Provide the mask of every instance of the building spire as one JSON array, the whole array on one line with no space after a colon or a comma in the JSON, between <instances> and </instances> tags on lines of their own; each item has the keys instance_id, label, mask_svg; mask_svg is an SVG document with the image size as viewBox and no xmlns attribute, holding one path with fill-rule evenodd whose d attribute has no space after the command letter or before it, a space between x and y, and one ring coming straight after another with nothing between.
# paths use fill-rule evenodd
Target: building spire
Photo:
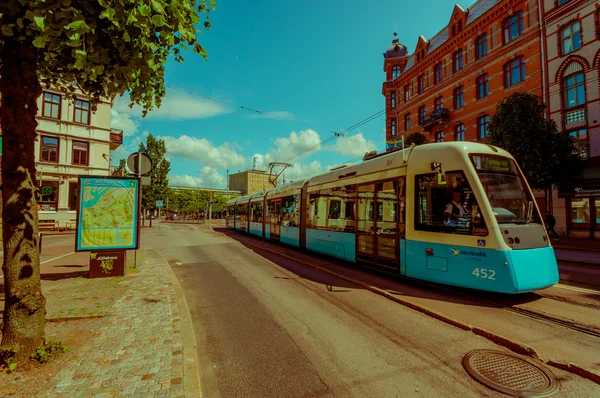
<instances>
[{"instance_id":1,"label":"building spire","mask_svg":"<svg viewBox=\"0 0 600 398\"><path fill-rule=\"evenodd\" d=\"M394 25L394 31L393 35L396 37L398 35L397 33L396 22Z\"/></svg>"}]
</instances>

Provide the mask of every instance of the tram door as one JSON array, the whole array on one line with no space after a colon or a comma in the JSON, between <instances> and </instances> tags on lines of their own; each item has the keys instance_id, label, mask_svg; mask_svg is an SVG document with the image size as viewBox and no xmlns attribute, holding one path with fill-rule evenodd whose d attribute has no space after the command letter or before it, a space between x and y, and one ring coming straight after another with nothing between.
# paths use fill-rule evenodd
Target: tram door
<instances>
[{"instance_id":1,"label":"tram door","mask_svg":"<svg viewBox=\"0 0 600 398\"><path fill-rule=\"evenodd\" d=\"M271 239L279 240L280 236L281 207L281 199L270 200L269 206L270 214L270 235Z\"/></svg>"},{"instance_id":2,"label":"tram door","mask_svg":"<svg viewBox=\"0 0 600 398\"><path fill-rule=\"evenodd\" d=\"M362 186L358 186L356 247L357 253L357 259L389 269L399 269L399 221L400 216L398 204L398 181L391 180Z\"/></svg>"}]
</instances>

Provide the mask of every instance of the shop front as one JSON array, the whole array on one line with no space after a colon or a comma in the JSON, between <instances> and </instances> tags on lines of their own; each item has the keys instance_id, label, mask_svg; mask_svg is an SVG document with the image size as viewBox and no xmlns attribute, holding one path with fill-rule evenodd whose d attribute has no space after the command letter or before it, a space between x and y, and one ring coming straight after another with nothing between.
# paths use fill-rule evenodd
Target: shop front
<instances>
[{"instance_id":1,"label":"shop front","mask_svg":"<svg viewBox=\"0 0 600 398\"><path fill-rule=\"evenodd\" d=\"M567 237L572 238L581 238L600 239L600 168L585 170L584 177L592 176L597 178L586 178L579 184L567 191L561 191L558 196L565 199L566 224L567 230Z\"/></svg>"}]
</instances>

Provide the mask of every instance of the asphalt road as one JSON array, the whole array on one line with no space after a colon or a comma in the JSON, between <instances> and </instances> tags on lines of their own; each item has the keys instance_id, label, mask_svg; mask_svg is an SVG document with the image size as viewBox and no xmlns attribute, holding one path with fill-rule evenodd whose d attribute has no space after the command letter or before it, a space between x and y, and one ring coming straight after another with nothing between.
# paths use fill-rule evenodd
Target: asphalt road
<instances>
[{"instance_id":1,"label":"asphalt road","mask_svg":"<svg viewBox=\"0 0 600 398\"><path fill-rule=\"evenodd\" d=\"M145 230L142 236L142 246L154 248L168 259L182 286L192 317L201 367L200 374L204 397L314 397L501 396L472 379L464 370L461 363L462 357L471 350L486 348L507 351L483 338L434 319L330 275L311 269L292 259L256 253L230 237L195 226L164 225L162 230ZM561 379L561 392L567 396L594 396L600 392L597 385L572 374L553 369L554 374ZM439 303L449 312L457 310L438 297L420 291L418 299ZM544 339L544 330L535 330L536 339ZM468 312L475 308L465 304L460 308ZM369 278L373 276L357 270L350 270ZM476 310L482 313L489 309L481 307ZM559 338L549 334L550 339Z\"/></svg>"}]
</instances>

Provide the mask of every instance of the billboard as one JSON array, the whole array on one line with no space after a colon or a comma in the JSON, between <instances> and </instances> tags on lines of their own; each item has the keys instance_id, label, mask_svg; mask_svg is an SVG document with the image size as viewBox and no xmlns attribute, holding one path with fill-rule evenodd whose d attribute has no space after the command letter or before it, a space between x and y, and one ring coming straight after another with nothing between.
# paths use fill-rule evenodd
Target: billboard
<instances>
[{"instance_id":1,"label":"billboard","mask_svg":"<svg viewBox=\"0 0 600 398\"><path fill-rule=\"evenodd\" d=\"M79 191L75 251L128 250L139 249L139 242L140 182L138 178L124 177L85 177L79 176Z\"/></svg>"}]
</instances>

